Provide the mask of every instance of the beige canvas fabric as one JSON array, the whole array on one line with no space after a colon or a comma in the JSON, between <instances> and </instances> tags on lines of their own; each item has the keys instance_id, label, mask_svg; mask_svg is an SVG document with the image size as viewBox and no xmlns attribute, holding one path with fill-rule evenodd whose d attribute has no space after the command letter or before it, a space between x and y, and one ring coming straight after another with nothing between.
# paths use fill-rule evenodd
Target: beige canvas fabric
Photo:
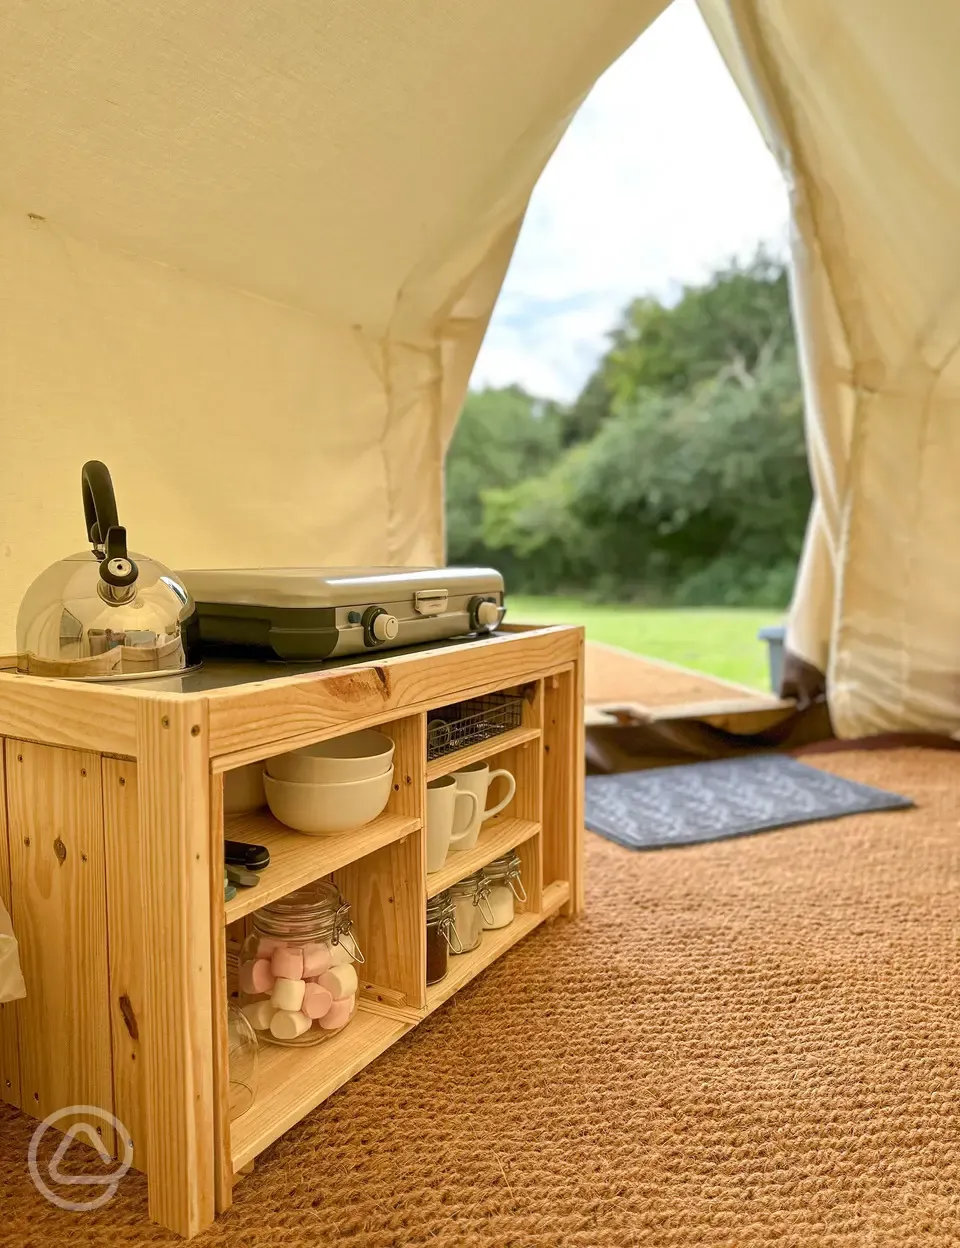
<instances>
[{"instance_id":1,"label":"beige canvas fabric","mask_svg":"<svg viewBox=\"0 0 960 1248\"><path fill-rule=\"evenodd\" d=\"M896 0L700 0L701 8L790 185L794 216L795 291L808 407L808 437L817 497L789 625L788 644L803 658L828 671L831 712L839 735L856 736L892 729L960 730L960 492L957 483L960 461L960 139L956 55L960 42L960 7L946 0L905 5Z\"/></svg>"},{"instance_id":2,"label":"beige canvas fabric","mask_svg":"<svg viewBox=\"0 0 960 1248\"><path fill-rule=\"evenodd\" d=\"M286 0L176 0L153 6L37 1L0 6L0 652L13 649L16 607L27 585L48 562L83 546L78 480L82 460L99 456L112 467L132 546L176 566L265 563L429 563L442 559L442 456L534 182L579 103L599 74L664 7L664 0L395 0ZM793 190L795 288L808 399L809 440L817 497L790 622L790 647L830 675L833 718L844 736L888 729L960 730L958 497L960 345L960 149L954 54L960 43L960 9L944 0L905 6L897 0L701 0L701 7Z\"/></svg>"},{"instance_id":3,"label":"beige canvas fabric","mask_svg":"<svg viewBox=\"0 0 960 1248\"><path fill-rule=\"evenodd\" d=\"M0 900L0 1003L8 1002L23 998L27 994L20 966L18 945L13 929L9 914Z\"/></svg>"},{"instance_id":4,"label":"beige canvas fabric","mask_svg":"<svg viewBox=\"0 0 960 1248\"><path fill-rule=\"evenodd\" d=\"M534 182L592 82L665 6L665 0L327 0L170 0L158 5L17 0L0 8L0 400L4 451L0 464L0 652L12 648L16 607L28 583L50 562L84 545L78 471L85 458L102 458L112 470L131 545L174 566L436 562L443 559L442 456Z\"/></svg>"}]
</instances>

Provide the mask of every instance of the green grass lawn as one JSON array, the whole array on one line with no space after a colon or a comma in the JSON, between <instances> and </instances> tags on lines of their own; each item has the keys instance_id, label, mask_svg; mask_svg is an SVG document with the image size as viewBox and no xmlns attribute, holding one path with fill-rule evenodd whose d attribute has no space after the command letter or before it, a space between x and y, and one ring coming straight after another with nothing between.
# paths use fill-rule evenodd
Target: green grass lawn
<instances>
[{"instance_id":1,"label":"green grass lawn","mask_svg":"<svg viewBox=\"0 0 960 1248\"><path fill-rule=\"evenodd\" d=\"M508 619L515 622L583 624L589 639L661 659L764 690L769 688L766 645L756 638L759 628L781 622L782 614L774 610L721 608L681 609L652 609L623 605L604 606L565 598L540 598L508 596Z\"/></svg>"}]
</instances>

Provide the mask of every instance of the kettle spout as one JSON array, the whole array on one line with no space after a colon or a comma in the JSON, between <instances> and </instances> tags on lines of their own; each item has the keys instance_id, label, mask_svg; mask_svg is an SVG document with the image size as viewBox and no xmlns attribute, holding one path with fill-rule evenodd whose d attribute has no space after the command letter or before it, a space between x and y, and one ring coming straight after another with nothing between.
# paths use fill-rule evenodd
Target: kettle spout
<instances>
[{"instance_id":1,"label":"kettle spout","mask_svg":"<svg viewBox=\"0 0 960 1248\"><path fill-rule=\"evenodd\" d=\"M137 585L135 581L129 583L125 585L116 585L101 578L97 585L97 591L100 598L109 605L118 606L130 603L137 596Z\"/></svg>"}]
</instances>

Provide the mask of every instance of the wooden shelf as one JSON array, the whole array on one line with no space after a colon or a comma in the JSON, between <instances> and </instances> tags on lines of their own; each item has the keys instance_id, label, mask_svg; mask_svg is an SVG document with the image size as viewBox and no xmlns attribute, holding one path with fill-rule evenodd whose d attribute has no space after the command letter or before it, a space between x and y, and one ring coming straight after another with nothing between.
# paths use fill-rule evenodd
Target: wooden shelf
<instances>
[{"instance_id":1,"label":"wooden shelf","mask_svg":"<svg viewBox=\"0 0 960 1248\"><path fill-rule=\"evenodd\" d=\"M427 763L426 772L427 782L449 774L464 767L539 738L541 733L538 727L520 727L497 735L471 746L442 756Z\"/></svg>"},{"instance_id":2,"label":"wooden shelf","mask_svg":"<svg viewBox=\"0 0 960 1248\"><path fill-rule=\"evenodd\" d=\"M231 1163L236 1173L303 1117L416 1025L412 1018L403 1018L400 1012L367 1006L361 1002L356 1016L344 1031L315 1047L289 1048L263 1043L260 1048L259 1082L256 1102L246 1114L231 1124ZM553 914L569 899L569 884L558 880L544 890L542 911L519 915L510 926L495 932L485 932L482 944L472 953L449 958L449 972L442 982L427 989L427 1013L435 1009L511 947Z\"/></svg>"},{"instance_id":3,"label":"wooden shelf","mask_svg":"<svg viewBox=\"0 0 960 1248\"><path fill-rule=\"evenodd\" d=\"M315 1046L296 1048L263 1043L260 1047L259 1079L256 1100L249 1111L231 1124L231 1160L234 1174L251 1161L292 1126L412 1028L413 1023L366 1010L361 1003L356 1016L341 1033Z\"/></svg>"},{"instance_id":4,"label":"wooden shelf","mask_svg":"<svg viewBox=\"0 0 960 1248\"><path fill-rule=\"evenodd\" d=\"M264 845L270 851L271 863L261 874L261 884L251 889L238 888L236 897L225 905L225 923L230 923L314 880L332 873L369 854L418 830L421 821L407 816L384 815L357 831L325 836L310 836L287 829L265 808L257 811L225 817L224 838Z\"/></svg>"},{"instance_id":5,"label":"wooden shelf","mask_svg":"<svg viewBox=\"0 0 960 1248\"><path fill-rule=\"evenodd\" d=\"M510 925L497 931L485 931L481 943L476 950L466 954L448 956L448 973L443 980L427 988L427 1009L429 1013L447 1000L506 951L553 914L570 898L570 887L567 881L555 881L543 890L543 907L540 912L519 914Z\"/></svg>"},{"instance_id":6,"label":"wooden shelf","mask_svg":"<svg viewBox=\"0 0 960 1248\"><path fill-rule=\"evenodd\" d=\"M324 666L217 660L196 675L116 686L23 677L0 669L0 898L18 921L27 991L12 1011L0 1009L0 1101L22 1102L40 1118L66 1104L110 1105L149 1164L149 1217L184 1239L199 1235L232 1205L235 1174L364 1067L373 1079L382 1053L550 915L583 911L583 628L515 626L486 637L352 657ZM342 1034L309 1047L262 1046L259 1096L248 1114L230 1122L229 1008L237 983L239 950L255 911L322 878L334 881L348 903L365 961L358 972L359 1012ZM312 838L283 827L266 809L225 818L225 772L369 727L392 737L397 771L383 816L355 833ZM428 990L426 983L426 896L516 846L528 899L510 928L487 934L479 951L453 959L445 982ZM425 869L427 778L486 764L512 773L517 790L497 821L489 820L477 846L428 879ZM504 694L523 698L510 730L462 747L428 763L427 725L455 705ZM267 847L272 861L250 888L224 900L223 838ZM546 961L566 942L558 931L544 940ZM78 983L85 989L78 1009L61 1008ZM46 833L61 828L63 846Z\"/></svg>"},{"instance_id":7,"label":"wooden shelf","mask_svg":"<svg viewBox=\"0 0 960 1248\"><path fill-rule=\"evenodd\" d=\"M252 1109L231 1124L231 1165L236 1173L302 1118L416 1025L392 1012L366 1008L362 1001L356 1016L344 1031L315 1047L287 1048L265 1043L261 1045L258 1092ZM437 1007L552 914L569 898L569 884L557 881L545 889L542 912L519 915L510 926L497 932L486 932L481 946L472 953L450 958L450 970L443 981L427 990L427 1012Z\"/></svg>"},{"instance_id":8,"label":"wooden shelf","mask_svg":"<svg viewBox=\"0 0 960 1248\"><path fill-rule=\"evenodd\" d=\"M477 845L474 849L450 855L442 868L438 871L427 875L427 897L433 897L457 881L474 872L537 834L540 830L540 823L509 817L497 817L482 826Z\"/></svg>"}]
</instances>

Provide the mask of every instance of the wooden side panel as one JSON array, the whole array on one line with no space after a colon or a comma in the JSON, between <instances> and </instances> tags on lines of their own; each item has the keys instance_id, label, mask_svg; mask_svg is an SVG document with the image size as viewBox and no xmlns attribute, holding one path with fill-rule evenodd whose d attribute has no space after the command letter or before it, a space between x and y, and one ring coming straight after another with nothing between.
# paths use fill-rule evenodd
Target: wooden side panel
<instances>
[{"instance_id":1,"label":"wooden side panel","mask_svg":"<svg viewBox=\"0 0 960 1248\"><path fill-rule=\"evenodd\" d=\"M101 760L97 754L8 740L5 747L14 923L20 945L27 995L18 1012L22 1107L39 1118L72 1105L90 1105L113 1112L107 953L107 924L101 778ZM101 1133L109 1149L116 1148L112 1131L104 1124Z\"/></svg>"},{"instance_id":2,"label":"wooden side panel","mask_svg":"<svg viewBox=\"0 0 960 1248\"><path fill-rule=\"evenodd\" d=\"M365 958L365 965L358 968L363 996L375 1001L418 1009L424 1006L426 893L423 834L419 830L335 872L333 878L352 907L355 931Z\"/></svg>"},{"instance_id":3,"label":"wooden side panel","mask_svg":"<svg viewBox=\"0 0 960 1248\"><path fill-rule=\"evenodd\" d=\"M574 812L575 808L576 771L584 766L582 757L576 758L576 733L575 716L576 684L575 671L571 670L546 678L544 685L544 724L542 744L543 762L543 879L548 884L564 879L573 885L575 846Z\"/></svg>"},{"instance_id":4,"label":"wooden side panel","mask_svg":"<svg viewBox=\"0 0 960 1248\"><path fill-rule=\"evenodd\" d=\"M426 796L425 774L426 752L426 717L420 713L379 726L378 730L391 737L395 741L394 766L394 789L387 806L387 813L406 816L423 820Z\"/></svg>"},{"instance_id":5,"label":"wooden side panel","mask_svg":"<svg viewBox=\"0 0 960 1248\"><path fill-rule=\"evenodd\" d=\"M540 739L534 739L490 759L491 769L505 768L514 775L517 785L516 794L512 803L506 808L504 815L540 824L543 816L542 747ZM527 904L517 906L518 912L539 912L542 898L542 834L527 840L517 846L521 861L522 878L528 897ZM502 796L501 781L494 781L487 801L491 806Z\"/></svg>"},{"instance_id":6,"label":"wooden side panel","mask_svg":"<svg viewBox=\"0 0 960 1248\"><path fill-rule=\"evenodd\" d=\"M543 721L543 679L534 682L525 688L525 700L522 715L522 722L524 727L542 729Z\"/></svg>"},{"instance_id":7,"label":"wooden side panel","mask_svg":"<svg viewBox=\"0 0 960 1248\"><path fill-rule=\"evenodd\" d=\"M143 1046L150 1217L186 1237L197 1233L214 1220L215 1173L211 917L211 875L222 867L211 862L206 702L152 698L138 701L138 778L140 825L140 886L144 947L153 955L145 958Z\"/></svg>"},{"instance_id":8,"label":"wooden side panel","mask_svg":"<svg viewBox=\"0 0 960 1248\"><path fill-rule=\"evenodd\" d=\"M214 1167L215 1207L218 1214L228 1210L232 1203L233 1175L229 1113L229 1053L228 1030L227 933L223 883L219 863L223 851L224 829L224 779L222 774L212 774L210 778L209 800L210 808L210 871L211 973L212 1014L213 1020L214 1140L215 1154Z\"/></svg>"},{"instance_id":9,"label":"wooden side panel","mask_svg":"<svg viewBox=\"0 0 960 1248\"><path fill-rule=\"evenodd\" d=\"M524 842L517 847L521 862L521 878L527 898L526 903L516 902L517 913L539 913L542 908L543 893L542 874L542 835L538 835Z\"/></svg>"},{"instance_id":10,"label":"wooden side panel","mask_svg":"<svg viewBox=\"0 0 960 1248\"><path fill-rule=\"evenodd\" d=\"M18 1041L17 1037L19 1002L8 1002L0 1005L0 1100L20 1108L20 1077ZM0 741L0 899L8 912L12 914L9 846L6 815L5 770L2 739Z\"/></svg>"},{"instance_id":11,"label":"wooden side panel","mask_svg":"<svg viewBox=\"0 0 960 1248\"><path fill-rule=\"evenodd\" d=\"M109 945L109 992L113 1064L114 1113L133 1145L133 1165L141 1171L146 1171L145 1114L143 1099L143 1065L140 1032L144 1011L144 944L138 883L140 876L140 842L137 765L133 760L102 759L103 810Z\"/></svg>"},{"instance_id":12,"label":"wooden side panel","mask_svg":"<svg viewBox=\"0 0 960 1248\"><path fill-rule=\"evenodd\" d=\"M569 915L581 915L585 908L584 820L585 812L585 634L583 628L579 630L579 643L572 676L572 688L573 743L571 765L573 776L570 898L563 908L563 913Z\"/></svg>"},{"instance_id":13,"label":"wooden side panel","mask_svg":"<svg viewBox=\"0 0 960 1248\"><path fill-rule=\"evenodd\" d=\"M541 742L535 739L491 757L489 761L491 772L500 769L507 769L516 779L516 792L512 801L503 812L504 816L536 822L540 822L542 817ZM492 808L506 794L504 779L496 779L491 784L487 799L488 808Z\"/></svg>"}]
</instances>

